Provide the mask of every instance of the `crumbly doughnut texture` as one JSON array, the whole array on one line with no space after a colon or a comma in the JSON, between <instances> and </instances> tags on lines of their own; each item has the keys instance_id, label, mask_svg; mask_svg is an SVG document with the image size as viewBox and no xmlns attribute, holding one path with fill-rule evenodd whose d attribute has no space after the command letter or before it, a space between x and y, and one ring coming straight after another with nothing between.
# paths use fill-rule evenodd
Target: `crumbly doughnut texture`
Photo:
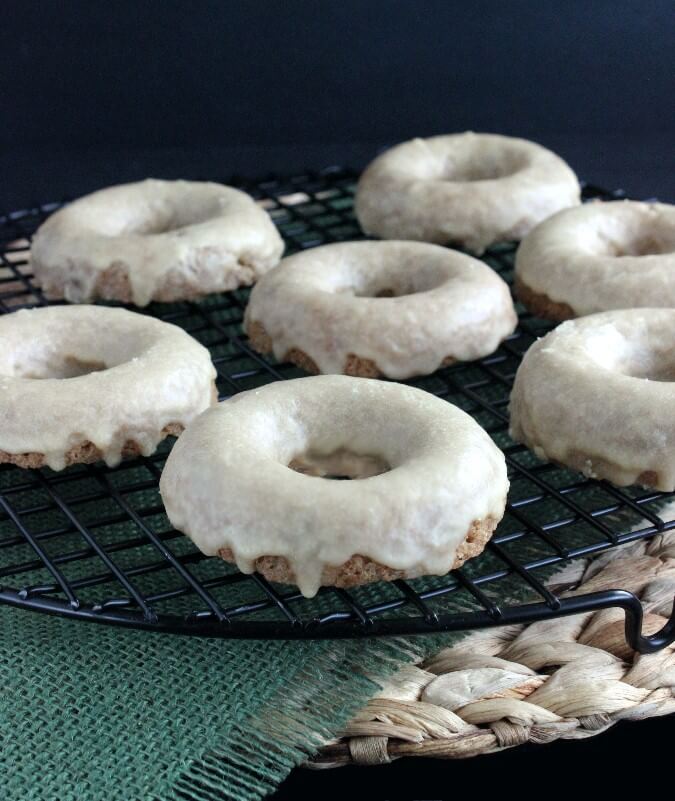
<instances>
[{"instance_id":1,"label":"crumbly doughnut texture","mask_svg":"<svg viewBox=\"0 0 675 801\"><path fill-rule=\"evenodd\" d=\"M90 441L85 441L70 448L65 454L65 466L79 463L90 464L104 459L103 451ZM6 463L27 469L37 469L46 465L45 454L36 452L20 454L11 454L0 450L0 464ZM121 458L132 458L141 454L141 446L137 441L130 439L125 442L121 451ZM169 436L177 437L185 429L181 424L173 423L164 427L160 433L160 441Z\"/></svg>"},{"instance_id":2,"label":"crumbly doughnut texture","mask_svg":"<svg viewBox=\"0 0 675 801\"><path fill-rule=\"evenodd\" d=\"M343 368L342 373L349 376L371 378L384 378L384 374L372 359L364 359L352 354L348 354ZM253 322L247 328L247 335L251 345L255 350L264 355L274 353L273 341L261 323ZM313 376L321 372L312 358L298 348L290 348L280 360L286 362L294 364ZM447 367L455 362L454 357L447 357L441 362L440 367Z\"/></svg>"},{"instance_id":3,"label":"crumbly doughnut texture","mask_svg":"<svg viewBox=\"0 0 675 801\"><path fill-rule=\"evenodd\" d=\"M234 561L247 574L257 569L274 580L295 582L304 595L312 597L323 583L348 586L373 580L443 574L481 550L504 511L508 486L504 456L481 427L460 409L422 390L389 382L333 375L278 382L237 395L201 415L181 436L168 457L159 486L168 516L175 528L186 533L203 553Z\"/></svg>"},{"instance_id":4,"label":"crumbly doughnut texture","mask_svg":"<svg viewBox=\"0 0 675 801\"><path fill-rule=\"evenodd\" d=\"M178 435L195 417L217 400L214 382L216 375L208 351L179 327L119 308L80 306L55 306L22 311L0 316L0 461L31 469L46 465L57 471L75 462L90 462L101 459L113 467L126 455L150 455L167 435Z\"/></svg>"},{"instance_id":5,"label":"crumbly doughnut texture","mask_svg":"<svg viewBox=\"0 0 675 801\"><path fill-rule=\"evenodd\" d=\"M225 291L252 284L261 275L276 266L285 246L269 216L246 194L233 188L214 183L149 180L111 187L81 198L53 214L37 231L31 247L31 263L36 277L48 297L84 303L100 298L144 306L152 301L169 302Z\"/></svg>"},{"instance_id":6,"label":"crumbly doughnut texture","mask_svg":"<svg viewBox=\"0 0 675 801\"><path fill-rule=\"evenodd\" d=\"M517 275L514 281L514 293L517 299L534 315L542 318L560 322L573 318L577 316L569 304L552 301L546 294L535 292L525 284Z\"/></svg>"},{"instance_id":7,"label":"crumbly doughnut texture","mask_svg":"<svg viewBox=\"0 0 675 801\"><path fill-rule=\"evenodd\" d=\"M369 559L357 553L340 566L324 567L321 576L321 585L348 588L379 581L416 578L417 574L402 570L397 570ZM451 569L458 569L469 559L479 555L484 549L499 521L493 518L488 518L482 521L474 521L471 526L464 541L459 544ZM289 562L285 557L263 556L254 561L254 569L268 580L280 583L297 584L297 579ZM232 549L224 548L217 553L224 561L236 562Z\"/></svg>"},{"instance_id":8,"label":"crumbly doughnut texture","mask_svg":"<svg viewBox=\"0 0 675 801\"><path fill-rule=\"evenodd\" d=\"M537 226L521 243L517 251L515 264L516 292L520 300L535 314L555 321L615 309L646 307L675 307L675 284L671 278L675 273L675 205L626 201L590 202L580 207L562 211Z\"/></svg>"},{"instance_id":9,"label":"crumbly doughnut texture","mask_svg":"<svg viewBox=\"0 0 675 801\"><path fill-rule=\"evenodd\" d=\"M527 445L538 457L574 468L593 478L605 478L620 486L638 484L664 491L675 491L675 426L672 413L675 399L675 309L653 309L612 310L565 322L534 344L527 352L517 372L510 402L510 433L513 439Z\"/></svg>"},{"instance_id":10,"label":"crumbly doughnut texture","mask_svg":"<svg viewBox=\"0 0 675 801\"><path fill-rule=\"evenodd\" d=\"M291 361L311 373L335 373L374 378L383 376L398 379L427 374L456 360L472 361L490 354L515 329L517 319L507 284L484 263L458 252L425 243L388 241L384 242L349 242L318 247L286 258L277 269L263 277L251 293L243 324L253 347L263 354L272 351L278 360Z\"/></svg>"},{"instance_id":11,"label":"crumbly doughnut texture","mask_svg":"<svg viewBox=\"0 0 675 801\"><path fill-rule=\"evenodd\" d=\"M377 157L364 171L357 188L355 207L357 217L364 231L386 239L409 239L445 244L455 244L479 254L494 242L521 239L538 223L561 209L580 204L580 188L576 176L562 159L542 146L526 140L496 135L467 132L424 139L418 138L399 144Z\"/></svg>"}]
</instances>

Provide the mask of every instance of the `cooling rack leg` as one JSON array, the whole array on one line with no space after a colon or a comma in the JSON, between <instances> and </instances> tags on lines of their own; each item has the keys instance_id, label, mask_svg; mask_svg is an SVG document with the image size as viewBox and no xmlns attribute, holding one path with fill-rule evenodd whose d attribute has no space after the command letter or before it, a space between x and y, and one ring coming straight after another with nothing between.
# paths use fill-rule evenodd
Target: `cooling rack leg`
<instances>
[{"instance_id":1,"label":"cooling rack leg","mask_svg":"<svg viewBox=\"0 0 675 801\"><path fill-rule=\"evenodd\" d=\"M668 622L656 633L644 636L642 629L644 614L642 605L639 599L634 593L624 590L607 590L563 598L554 614L548 613L547 618L599 611L601 609L618 608L623 609L625 616L625 637L628 644L633 650L643 654L654 653L675 642L675 602ZM526 608L506 610L501 623L530 623L543 618L541 611L544 605L538 604Z\"/></svg>"},{"instance_id":2,"label":"cooling rack leg","mask_svg":"<svg viewBox=\"0 0 675 801\"><path fill-rule=\"evenodd\" d=\"M675 599L669 620L659 631L651 635L642 635L643 610L639 599L632 593L620 591L621 595L629 596L621 604L625 611L625 633L628 644L635 650L643 654L653 653L669 645L675 641Z\"/></svg>"}]
</instances>

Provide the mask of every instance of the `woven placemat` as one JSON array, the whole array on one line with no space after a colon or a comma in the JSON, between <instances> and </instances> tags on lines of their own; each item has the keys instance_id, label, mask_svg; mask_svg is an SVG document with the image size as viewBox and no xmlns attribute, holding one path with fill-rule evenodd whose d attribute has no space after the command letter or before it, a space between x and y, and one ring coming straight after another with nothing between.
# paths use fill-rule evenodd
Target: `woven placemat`
<instances>
[{"instance_id":1,"label":"woven placemat","mask_svg":"<svg viewBox=\"0 0 675 801\"><path fill-rule=\"evenodd\" d=\"M623 610L613 608L526 625L507 626L478 632L418 663L401 668L346 726L342 738L327 745L307 766L315 768L331 768L348 764L381 765L401 757L462 758L499 751L529 742L541 744L560 739L580 739L600 734L620 720L635 720L675 713L675 644L651 655L635 654L625 642ZM642 633L651 634L661 629L671 614L675 592L675 531L608 552L595 559L575 561L548 583L571 595L622 587L639 595L645 610Z\"/></svg>"}]
</instances>

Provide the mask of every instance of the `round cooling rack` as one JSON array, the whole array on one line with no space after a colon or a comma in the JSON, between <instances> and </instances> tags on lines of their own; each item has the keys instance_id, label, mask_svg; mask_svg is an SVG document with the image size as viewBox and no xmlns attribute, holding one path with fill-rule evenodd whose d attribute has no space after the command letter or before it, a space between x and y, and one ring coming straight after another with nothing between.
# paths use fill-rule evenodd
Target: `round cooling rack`
<instances>
[{"instance_id":1,"label":"round cooling rack","mask_svg":"<svg viewBox=\"0 0 675 801\"><path fill-rule=\"evenodd\" d=\"M158 491L158 480L171 444L164 443L152 457L130 460L111 470L101 464L72 466L61 472L0 466L0 601L17 607L84 620L166 632L224 637L323 638L438 632L532 621L614 606L625 609L627 642L642 653L659 649L675 639L675 616L660 633L647 637L641 635L642 607L636 596L623 588L575 596L570 585L551 583L551 576L565 564L675 527L665 510L670 495L637 488L620 488L538 460L527 449L509 440L507 408L512 381L524 351L551 325L522 312L518 329L493 355L477 362L455 364L411 383L452 402L471 414L492 436L507 457L511 486L506 514L483 554L447 576L374 584L348 591L324 587L314 599L304 599L293 586L272 585L259 575L245 575L219 559L205 557L167 521ZM228 182L248 191L274 219L291 252L329 242L363 238L352 212L356 173L338 167L319 172L253 181L235 178ZM262 384L303 375L298 368L259 356L248 345L241 326L248 290L239 290L193 302L153 305L147 313L179 325L211 350L221 399ZM60 203L0 215L0 314L47 303L32 277L28 257L32 233ZM515 245L505 244L492 248L483 259L510 283ZM585 186L585 198L618 198L622 194Z\"/></svg>"}]
</instances>

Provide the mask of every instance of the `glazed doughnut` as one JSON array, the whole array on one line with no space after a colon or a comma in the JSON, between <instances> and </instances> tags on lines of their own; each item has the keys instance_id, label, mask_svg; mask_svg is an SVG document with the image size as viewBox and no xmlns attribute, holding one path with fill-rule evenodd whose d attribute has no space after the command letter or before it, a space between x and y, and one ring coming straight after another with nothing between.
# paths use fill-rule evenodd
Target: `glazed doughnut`
<instances>
[{"instance_id":1,"label":"glazed doughnut","mask_svg":"<svg viewBox=\"0 0 675 801\"><path fill-rule=\"evenodd\" d=\"M81 198L53 214L37 231L32 244L31 261L35 275L47 296L82 304L98 298L145 306L152 301L175 301L233 289L250 284L278 263L284 248L283 242L268 215L246 193L215 183L150 180L111 187Z\"/></svg>"},{"instance_id":2,"label":"glazed doughnut","mask_svg":"<svg viewBox=\"0 0 675 801\"><path fill-rule=\"evenodd\" d=\"M424 139L417 138L398 145L379 156L367 167L358 184L355 207L357 217L364 231L384 238L420 240L442 244L455 244L479 254L495 242L520 239L542 220L563 208L580 203L580 188L575 175L562 159L542 146L526 140L496 135L467 132Z\"/></svg>"},{"instance_id":3,"label":"glazed doughnut","mask_svg":"<svg viewBox=\"0 0 675 801\"><path fill-rule=\"evenodd\" d=\"M675 307L675 205L624 201L590 203L560 212L536 227L519 246L516 256L516 294L534 314L554 320L562 320L606 310L642 307Z\"/></svg>"},{"instance_id":4,"label":"glazed doughnut","mask_svg":"<svg viewBox=\"0 0 675 801\"><path fill-rule=\"evenodd\" d=\"M123 456L137 454L150 455L166 435L176 435L201 412L215 401L215 372L208 351L180 328L150 317L117 308L80 306L57 306L16 312L0 316L0 463L11 463L28 469L46 465L57 471L72 463L104 460L109 466L117 465Z\"/></svg>"},{"instance_id":5,"label":"glazed doughnut","mask_svg":"<svg viewBox=\"0 0 675 801\"><path fill-rule=\"evenodd\" d=\"M369 377L386 376L399 379L432 372L454 360L474 360L492 353L503 339L513 332L517 322L508 287L494 271L481 262L458 252L427 243L393 242L354 242L326 245L291 256L258 283L251 294L245 317L245 328L254 348L263 353L272 351L278 359L294 362L309 372L340 373Z\"/></svg>"},{"instance_id":6,"label":"glazed doughnut","mask_svg":"<svg viewBox=\"0 0 675 801\"><path fill-rule=\"evenodd\" d=\"M634 309L603 312L563 323L532 346L527 352L517 372L511 399L511 437L531 448L539 458L570 466L593 478L606 478L618 485L640 484L666 491L675 490L675 426L672 411L675 406L675 309Z\"/></svg>"},{"instance_id":7,"label":"glazed doughnut","mask_svg":"<svg viewBox=\"0 0 675 801\"><path fill-rule=\"evenodd\" d=\"M305 596L312 597L321 585L352 586L376 580L445 573L481 551L504 512L508 484L504 456L481 427L460 409L420 389L393 383L340 376L320 376L273 383L238 395L202 414L177 441L166 463L159 486L169 519L175 528L186 533L203 553L234 561L245 574L258 570L270 580L295 583ZM338 477L360 480L329 480Z\"/></svg>"}]
</instances>

